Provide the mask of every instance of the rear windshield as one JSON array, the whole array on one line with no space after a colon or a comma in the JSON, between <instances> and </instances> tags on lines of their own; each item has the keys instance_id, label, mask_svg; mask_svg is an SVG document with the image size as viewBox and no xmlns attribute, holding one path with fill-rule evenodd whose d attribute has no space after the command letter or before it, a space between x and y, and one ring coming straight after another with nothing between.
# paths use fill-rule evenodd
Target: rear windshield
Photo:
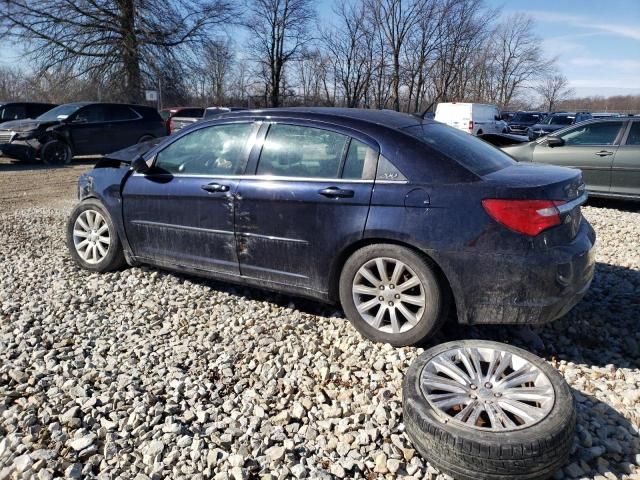
<instances>
[{"instance_id":1,"label":"rear windshield","mask_svg":"<svg viewBox=\"0 0 640 480\"><path fill-rule=\"evenodd\" d=\"M425 123L425 124L408 127L404 130L416 137L440 153L456 161L471 171L481 176L515 164L514 160L498 149L487 143L469 134L439 123Z\"/></svg>"}]
</instances>

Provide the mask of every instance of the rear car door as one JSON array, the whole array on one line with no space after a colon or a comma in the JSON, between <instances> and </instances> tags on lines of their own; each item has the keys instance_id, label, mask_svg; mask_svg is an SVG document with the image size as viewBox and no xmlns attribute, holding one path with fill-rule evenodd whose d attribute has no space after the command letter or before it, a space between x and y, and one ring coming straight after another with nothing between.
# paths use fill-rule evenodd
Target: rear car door
<instances>
[{"instance_id":1,"label":"rear car door","mask_svg":"<svg viewBox=\"0 0 640 480\"><path fill-rule=\"evenodd\" d=\"M533 162L544 163L582 169L583 177L589 191L606 193L610 191L612 166L625 123L622 121L586 122L555 135L563 140L564 144L560 146L550 147L545 140L536 147L533 154Z\"/></svg>"},{"instance_id":2,"label":"rear car door","mask_svg":"<svg viewBox=\"0 0 640 480\"><path fill-rule=\"evenodd\" d=\"M177 136L175 140L156 153L151 170L147 174L133 173L127 180L123 189L123 208L126 234L135 256L149 263L167 266L183 266L195 269L234 274L239 273L234 232L234 198L238 183L238 174L243 172L258 126L250 121L209 126Z\"/></svg>"},{"instance_id":3,"label":"rear car door","mask_svg":"<svg viewBox=\"0 0 640 480\"><path fill-rule=\"evenodd\" d=\"M236 230L241 274L244 276L326 293L332 261L346 246L362 237L371 198L377 153L377 144L369 139L356 138L338 127L329 129L321 123L283 122L270 124L262 148L256 148L248 172L253 171L256 175L245 175L239 184L236 214Z\"/></svg>"},{"instance_id":4,"label":"rear car door","mask_svg":"<svg viewBox=\"0 0 640 480\"><path fill-rule=\"evenodd\" d=\"M634 120L631 123L625 142L621 144L616 153L612 167L611 186L611 193L616 194L640 196L640 120Z\"/></svg>"},{"instance_id":5,"label":"rear car door","mask_svg":"<svg viewBox=\"0 0 640 480\"><path fill-rule=\"evenodd\" d=\"M144 135L142 116L127 105L111 104L113 105L105 105L105 131L106 139L102 153L110 153L125 148L134 144Z\"/></svg>"}]
</instances>

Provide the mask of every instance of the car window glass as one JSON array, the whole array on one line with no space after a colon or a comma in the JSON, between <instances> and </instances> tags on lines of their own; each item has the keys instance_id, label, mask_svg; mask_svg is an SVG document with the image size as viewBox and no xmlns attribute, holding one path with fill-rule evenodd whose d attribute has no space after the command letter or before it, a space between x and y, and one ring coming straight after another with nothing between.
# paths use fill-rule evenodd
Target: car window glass
<instances>
[{"instance_id":1,"label":"car window glass","mask_svg":"<svg viewBox=\"0 0 640 480\"><path fill-rule=\"evenodd\" d=\"M565 145L613 145L623 122L602 122L600 123L591 123L579 126L559 136L564 140Z\"/></svg>"},{"instance_id":2,"label":"car window glass","mask_svg":"<svg viewBox=\"0 0 640 480\"><path fill-rule=\"evenodd\" d=\"M376 180L404 181L407 179L397 168L392 162L382 155L379 156L377 171L376 174Z\"/></svg>"},{"instance_id":3,"label":"car window glass","mask_svg":"<svg viewBox=\"0 0 640 480\"><path fill-rule=\"evenodd\" d=\"M92 123L99 122L103 122L105 118L104 107L103 105L90 105L79 110L75 117L73 121L76 122Z\"/></svg>"},{"instance_id":4,"label":"car window glass","mask_svg":"<svg viewBox=\"0 0 640 480\"><path fill-rule=\"evenodd\" d=\"M270 128L261 153L257 173L261 175L269 175L293 177L322 178L337 178L347 137L337 133L315 128L278 124L274 124Z\"/></svg>"},{"instance_id":5,"label":"car window glass","mask_svg":"<svg viewBox=\"0 0 640 480\"><path fill-rule=\"evenodd\" d=\"M357 140L352 139L349 146L343 170L342 178L347 179L362 179L365 161L369 147L365 144Z\"/></svg>"},{"instance_id":6,"label":"car window glass","mask_svg":"<svg viewBox=\"0 0 640 480\"><path fill-rule=\"evenodd\" d=\"M105 121L118 121L131 120L139 118L139 117L132 109L125 105L110 105L105 107Z\"/></svg>"},{"instance_id":7,"label":"car window glass","mask_svg":"<svg viewBox=\"0 0 640 480\"><path fill-rule=\"evenodd\" d=\"M27 117L26 109L24 105L6 105L0 112L0 118L4 121L21 119Z\"/></svg>"},{"instance_id":8,"label":"car window glass","mask_svg":"<svg viewBox=\"0 0 640 480\"><path fill-rule=\"evenodd\" d=\"M640 145L640 121L635 121L637 122L633 122L626 142L626 145Z\"/></svg>"},{"instance_id":9,"label":"car window glass","mask_svg":"<svg viewBox=\"0 0 640 480\"><path fill-rule=\"evenodd\" d=\"M163 173L194 175L229 175L237 173L237 169L241 163L252 128L252 124L248 123L213 126L196 130L180 138L158 153L156 160L155 167Z\"/></svg>"}]
</instances>

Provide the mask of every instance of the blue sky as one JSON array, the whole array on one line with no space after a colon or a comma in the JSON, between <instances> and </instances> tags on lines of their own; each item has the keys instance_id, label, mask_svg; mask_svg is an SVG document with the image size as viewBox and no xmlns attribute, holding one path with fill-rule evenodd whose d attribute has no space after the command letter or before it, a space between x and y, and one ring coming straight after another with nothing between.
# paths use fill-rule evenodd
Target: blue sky
<instances>
[{"instance_id":1,"label":"blue sky","mask_svg":"<svg viewBox=\"0 0 640 480\"><path fill-rule=\"evenodd\" d=\"M577 96L590 95L640 94L640 0L537 0L533 2L523 2L519 0L485 0L488 6L501 8L504 16L518 11L528 13L536 19L536 32L543 40L543 48L548 56L558 56L558 67L569 80ZM0 63L14 63L19 56L19 48L0 44ZM316 0L320 20L330 21L333 0Z\"/></svg>"}]
</instances>

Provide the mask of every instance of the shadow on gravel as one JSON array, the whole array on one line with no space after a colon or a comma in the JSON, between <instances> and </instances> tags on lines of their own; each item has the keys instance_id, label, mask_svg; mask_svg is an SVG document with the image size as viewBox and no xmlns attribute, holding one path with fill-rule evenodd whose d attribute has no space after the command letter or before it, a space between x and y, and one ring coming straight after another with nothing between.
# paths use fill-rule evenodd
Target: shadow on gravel
<instances>
[{"instance_id":1,"label":"shadow on gravel","mask_svg":"<svg viewBox=\"0 0 640 480\"><path fill-rule=\"evenodd\" d=\"M610 199L590 197L587 202L586 206L598 208L607 208L630 212L634 213L636 212L640 212L640 201L630 201L626 200Z\"/></svg>"},{"instance_id":2,"label":"shadow on gravel","mask_svg":"<svg viewBox=\"0 0 640 480\"><path fill-rule=\"evenodd\" d=\"M12 160L4 157L0 157L0 173L14 171L39 170L61 169L85 165L92 166L100 159L95 157L75 159L68 165L62 165L58 166L54 165L49 165L36 161Z\"/></svg>"}]
</instances>

